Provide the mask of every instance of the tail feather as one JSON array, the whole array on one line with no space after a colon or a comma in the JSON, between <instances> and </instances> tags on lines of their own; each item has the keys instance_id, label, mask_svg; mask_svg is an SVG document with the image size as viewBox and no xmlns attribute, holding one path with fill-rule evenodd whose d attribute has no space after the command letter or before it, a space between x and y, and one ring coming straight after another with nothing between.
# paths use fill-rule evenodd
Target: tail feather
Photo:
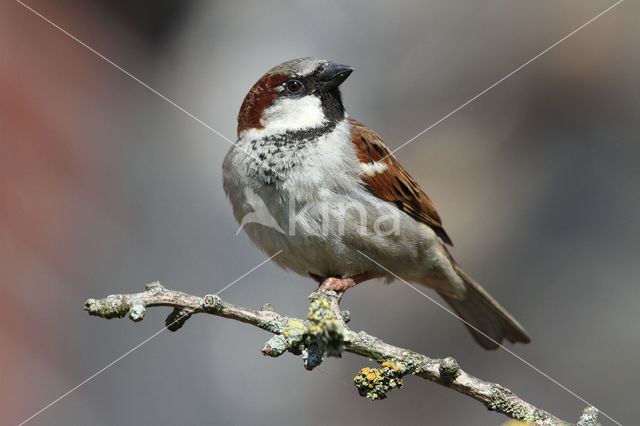
<instances>
[{"instance_id":1,"label":"tail feather","mask_svg":"<svg viewBox=\"0 0 640 426\"><path fill-rule=\"evenodd\" d=\"M486 349L497 349L505 339L513 343L519 342L529 343L531 339L520 323L512 316L477 283L466 274L458 265L454 263L455 270L463 280L466 287L466 294L460 300L439 292L443 298L462 319L476 341Z\"/></svg>"}]
</instances>

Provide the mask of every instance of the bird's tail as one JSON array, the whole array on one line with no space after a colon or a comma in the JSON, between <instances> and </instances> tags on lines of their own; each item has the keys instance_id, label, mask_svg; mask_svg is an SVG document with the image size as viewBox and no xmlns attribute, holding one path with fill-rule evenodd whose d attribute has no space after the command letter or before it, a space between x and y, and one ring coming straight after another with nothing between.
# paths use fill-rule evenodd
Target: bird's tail
<instances>
[{"instance_id":1,"label":"bird's tail","mask_svg":"<svg viewBox=\"0 0 640 426\"><path fill-rule=\"evenodd\" d=\"M465 283L466 292L463 298L457 299L449 295L439 293L443 298L462 319L476 341L486 349L497 349L504 339L514 343L518 342L529 343L531 340L527 333L518 321L512 316L477 283L462 270L452 259L455 270Z\"/></svg>"}]
</instances>

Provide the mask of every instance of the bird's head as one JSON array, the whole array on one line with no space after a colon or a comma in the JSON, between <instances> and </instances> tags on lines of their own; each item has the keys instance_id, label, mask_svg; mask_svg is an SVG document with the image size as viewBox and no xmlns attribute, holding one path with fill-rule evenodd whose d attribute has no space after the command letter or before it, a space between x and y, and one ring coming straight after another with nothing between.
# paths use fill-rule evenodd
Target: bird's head
<instances>
[{"instance_id":1,"label":"bird's head","mask_svg":"<svg viewBox=\"0 0 640 426\"><path fill-rule=\"evenodd\" d=\"M244 99L238 117L238 137L241 138L249 133L252 138L264 135L273 135L334 125L345 117L345 113L338 86L350 75L354 68L350 66L338 64L321 59L308 57L290 60L271 69L255 83Z\"/></svg>"}]
</instances>

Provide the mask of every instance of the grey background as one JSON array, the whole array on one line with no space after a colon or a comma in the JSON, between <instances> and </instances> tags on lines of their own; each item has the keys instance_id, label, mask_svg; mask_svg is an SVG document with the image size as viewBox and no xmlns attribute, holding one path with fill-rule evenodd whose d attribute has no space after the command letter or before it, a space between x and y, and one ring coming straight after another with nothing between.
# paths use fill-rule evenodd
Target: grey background
<instances>
[{"instance_id":1,"label":"grey background","mask_svg":"<svg viewBox=\"0 0 640 426\"><path fill-rule=\"evenodd\" d=\"M237 228L221 186L221 165L228 143L14 2L3 4L2 78L6 88L15 88L47 126L48 132L32 133L34 119L12 119L18 108L5 89L2 122L5 180L0 227L2 262L3 417L7 424L16 424L161 328L166 312L151 308L142 324L89 318L81 309L85 298L140 291L145 283L158 279L171 288L197 294L214 293L265 258ZM534 342L509 348L622 423L632 424L640 369L639 254L640 207L638 49L640 4L627 1L397 153L399 159L433 199L456 246L453 253L457 260L524 324ZM320 56L357 67L342 92L348 112L380 133L390 146L395 148L613 3L599 0L459 1L403 2L247 2L133 3L29 2L34 8L234 141L237 111L248 88L271 66L297 56ZM95 424L337 425L342 424L500 424L507 419L452 391L411 377L385 400L373 403L359 396L350 381L358 369L374 363L351 355L326 361L318 371L306 372L298 357L265 358L258 352L268 335L252 327L216 318L195 317L179 332L161 334L31 421L32 425ZM504 351L486 352L476 345L459 322L402 283L369 282L349 291L342 304L352 312L352 327L431 356L454 356L469 373L503 384L532 403L568 420L575 420L586 405ZM254 308L270 301L279 312L304 316L313 282L268 264L221 294L227 301ZM25 146L47 147L24 155Z\"/></svg>"}]
</instances>

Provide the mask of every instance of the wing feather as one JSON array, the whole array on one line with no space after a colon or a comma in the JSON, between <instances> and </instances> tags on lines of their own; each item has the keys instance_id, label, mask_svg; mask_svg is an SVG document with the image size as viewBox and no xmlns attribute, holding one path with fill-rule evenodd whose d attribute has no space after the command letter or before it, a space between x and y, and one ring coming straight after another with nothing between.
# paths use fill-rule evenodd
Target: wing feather
<instances>
[{"instance_id":1,"label":"wing feather","mask_svg":"<svg viewBox=\"0 0 640 426\"><path fill-rule=\"evenodd\" d=\"M351 132L352 140L356 147L358 157L362 163L363 167L361 178L372 193L381 199L392 203L416 220L430 226L445 243L452 245L452 241L444 230L440 217L430 199L421 189L417 183L402 167L379 136L363 124L353 119L348 118L352 128Z\"/></svg>"}]
</instances>

